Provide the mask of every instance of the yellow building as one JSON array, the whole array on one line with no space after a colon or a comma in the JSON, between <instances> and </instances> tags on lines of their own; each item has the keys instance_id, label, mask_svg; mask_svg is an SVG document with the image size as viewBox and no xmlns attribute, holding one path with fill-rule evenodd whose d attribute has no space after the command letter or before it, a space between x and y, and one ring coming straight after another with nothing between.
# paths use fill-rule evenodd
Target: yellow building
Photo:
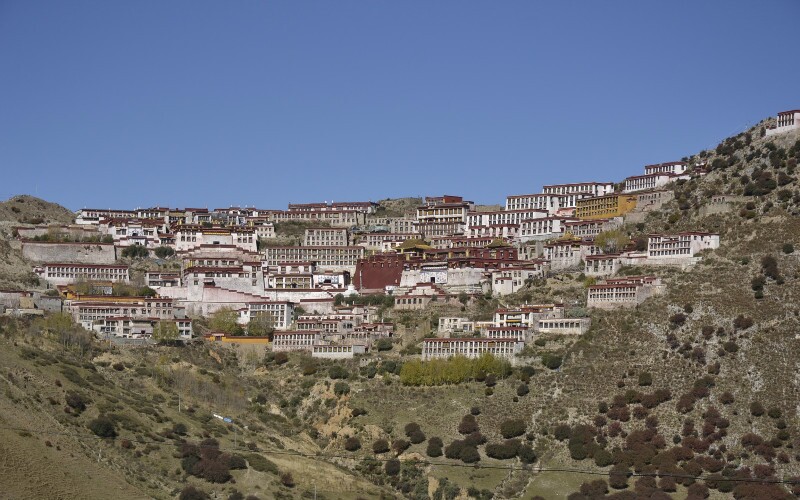
<instances>
[{"instance_id":1,"label":"yellow building","mask_svg":"<svg viewBox=\"0 0 800 500\"><path fill-rule=\"evenodd\" d=\"M633 210L637 204L637 196L628 194L611 194L603 196L582 199L576 200L576 205L575 216L581 219L587 220L616 217L621 216Z\"/></svg>"}]
</instances>

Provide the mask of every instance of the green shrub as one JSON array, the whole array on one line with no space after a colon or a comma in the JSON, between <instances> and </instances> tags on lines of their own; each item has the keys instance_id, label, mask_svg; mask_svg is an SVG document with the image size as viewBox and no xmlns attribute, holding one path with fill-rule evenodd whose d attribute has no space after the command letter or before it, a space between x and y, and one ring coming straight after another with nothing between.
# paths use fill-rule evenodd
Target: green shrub
<instances>
[{"instance_id":1,"label":"green shrub","mask_svg":"<svg viewBox=\"0 0 800 500\"><path fill-rule=\"evenodd\" d=\"M563 361L562 357L554 353L545 353L541 355L541 360L544 366L552 370L558 369L561 365Z\"/></svg>"},{"instance_id":2,"label":"green shrub","mask_svg":"<svg viewBox=\"0 0 800 500\"><path fill-rule=\"evenodd\" d=\"M334 393L338 396L349 394L350 390L350 386L345 382L341 381L339 381L335 383L334 388Z\"/></svg>"},{"instance_id":3,"label":"green shrub","mask_svg":"<svg viewBox=\"0 0 800 500\"><path fill-rule=\"evenodd\" d=\"M390 451L389 442L385 439L379 439L373 442L372 449L375 454L381 454Z\"/></svg>"},{"instance_id":4,"label":"green shrub","mask_svg":"<svg viewBox=\"0 0 800 500\"><path fill-rule=\"evenodd\" d=\"M440 437L433 437L428 440L428 443L426 453L429 457L437 457L442 456L442 451L443 443Z\"/></svg>"},{"instance_id":5,"label":"green shrub","mask_svg":"<svg viewBox=\"0 0 800 500\"><path fill-rule=\"evenodd\" d=\"M104 415L101 415L89 422L88 428L96 435L103 438L113 438L117 436L115 425L111 419Z\"/></svg>"},{"instance_id":6,"label":"green shrub","mask_svg":"<svg viewBox=\"0 0 800 500\"><path fill-rule=\"evenodd\" d=\"M648 386L652 385L652 375L648 372L644 372L639 375L639 377L638 382L639 386Z\"/></svg>"},{"instance_id":7,"label":"green shrub","mask_svg":"<svg viewBox=\"0 0 800 500\"><path fill-rule=\"evenodd\" d=\"M245 456L247 463L253 470L257 470L259 472L266 472L277 475L279 474L278 466L268 459L263 456L256 453L252 453Z\"/></svg>"},{"instance_id":8,"label":"green shrub","mask_svg":"<svg viewBox=\"0 0 800 500\"><path fill-rule=\"evenodd\" d=\"M500 432L503 437L507 439L516 437L520 436L524 434L526 429L526 425L524 421L517 419L510 419L502 422L500 426Z\"/></svg>"},{"instance_id":9,"label":"green shrub","mask_svg":"<svg viewBox=\"0 0 800 500\"><path fill-rule=\"evenodd\" d=\"M507 460L516 457L520 447L520 443L518 440L510 439L502 443L491 443L486 446L485 451L487 456L501 460Z\"/></svg>"},{"instance_id":10,"label":"green shrub","mask_svg":"<svg viewBox=\"0 0 800 500\"><path fill-rule=\"evenodd\" d=\"M330 367L328 371L328 374L331 379L345 379L349 377L349 372L345 368L337 364Z\"/></svg>"},{"instance_id":11,"label":"green shrub","mask_svg":"<svg viewBox=\"0 0 800 500\"><path fill-rule=\"evenodd\" d=\"M360 449L361 445L360 440L356 437L349 437L345 440L344 447L347 451L354 452Z\"/></svg>"},{"instance_id":12,"label":"green shrub","mask_svg":"<svg viewBox=\"0 0 800 500\"><path fill-rule=\"evenodd\" d=\"M784 254L789 254L794 253L795 250L793 244L790 243L786 243L782 246L782 250Z\"/></svg>"},{"instance_id":13,"label":"green shrub","mask_svg":"<svg viewBox=\"0 0 800 500\"><path fill-rule=\"evenodd\" d=\"M507 377L511 372L511 367L507 361L489 354L485 354L475 359L470 359L463 356L457 356L447 359L435 359L427 361L412 360L404 363L400 371L400 380L404 385L421 386L456 384L470 380L476 380L484 374L488 386L489 377Z\"/></svg>"}]
</instances>

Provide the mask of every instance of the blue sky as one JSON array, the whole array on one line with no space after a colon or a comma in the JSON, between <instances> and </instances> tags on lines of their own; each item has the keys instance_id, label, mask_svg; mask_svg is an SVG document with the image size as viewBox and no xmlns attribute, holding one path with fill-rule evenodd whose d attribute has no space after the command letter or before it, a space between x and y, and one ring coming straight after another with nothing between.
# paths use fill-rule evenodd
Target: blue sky
<instances>
[{"instance_id":1,"label":"blue sky","mask_svg":"<svg viewBox=\"0 0 800 500\"><path fill-rule=\"evenodd\" d=\"M640 173L644 164L678 160L781 110L800 108L797 33L800 5L796 0L736 1L488 2L460 1L285 1L54 1L0 0L0 199L27 192L70 207L206 206L253 205L263 208L284 208L288 202L376 200L388 197L459 194L480 203L502 203L506 195L536 192L546 183L613 180Z\"/></svg>"}]
</instances>

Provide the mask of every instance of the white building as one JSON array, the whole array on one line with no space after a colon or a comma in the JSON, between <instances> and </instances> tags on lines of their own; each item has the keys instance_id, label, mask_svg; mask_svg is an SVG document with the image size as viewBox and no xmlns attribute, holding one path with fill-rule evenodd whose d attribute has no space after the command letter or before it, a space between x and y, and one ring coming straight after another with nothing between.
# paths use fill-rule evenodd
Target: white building
<instances>
[{"instance_id":1,"label":"white building","mask_svg":"<svg viewBox=\"0 0 800 500\"><path fill-rule=\"evenodd\" d=\"M660 278L652 276L632 276L623 278L608 279L598 284L589 286L587 294L587 308L611 309L622 307L635 307L649 297L663 292L663 287Z\"/></svg>"},{"instance_id":2,"label":"white building","mask_svg":"<svg viewBox=\"0 0 800 500\"><path fill-rule=\"evenodd\" d=\"M493 321L494 326L499 327L521 327L530 328L534 327L539 319L546 318L564 318L564 304L544 304L542 305L525 305L514 308L500 308L495 311Z\"/></svg>"},{"instance_id":3,"label":"white building","mask_svg":"<svg viewBox=\"0 0 800 500\"><path fill-rule=\"evenodd\" d=\"M497 296L502 296L514 293L524 288L533 280L543 278L547 261L539 260L525 265L516 265L511 267L501 268L491 272L492 292Z\"/></svg>"},{"instance_id":4,"label":"white building","mask_svg":"<svg viewBox=\"0 0 800 500\"><path fill-rule=\"evenodd\" d=\"M693 257L699 252L710 249L715 249L719 248L720 242L719 234L700 232L685 232L672 235L660 234L653 234L649 235L647 253L648 261L670 260L687 260Z\"/></svg>"},{"instance_id":5,"label":"white building","mask_svg":"<svg viewBox=\"0 0 800 500\"><path fill-rule=\"evenodd\" d=\"M531 329L527 327L516 327L506 326L502 327L492 326L483 330L483 337L490 339L513 339L519 342L528 343L531 338Z\"/></svg>"},{"instance_id":6,"label":"white building","mask_svg":"<svg viewBox=\"0 0 800 500\"><path fill-rule=\"evenodd\" d=\"M535 330L540 333L571 335L581 335L589 329L591 322L591 318L564 318L552 319L548 318L538 320Z\"/></svg>"},{"instance_id":7,"label":"white building","mask_svg":"<svg viewBox=\"0 0 800 500\"><path fill-rule=\"evenodd\" d=\"M351 359L356 355L365 354L367 350L366 345L360 344L313 344L312 349L311 356L315 358L330 359Z\"/></svg>"},{"instance_id":8,"label":"white building","mask_svg":"<svg viewBox=\"0 0 800 500\"><path fill-rule=\"evenodd\" d=\"M322 340L320 331L286 331L284 332L275 332L273 338L272 349L274 352L299 351L312 351L314 345L318 344Z\"/></svg>"},{"instance_id":9,"label":"white building","mask_svg":"<svg viewBox=\"0 0 800 500\"><path fill-rule=\"evenodd\" d=\"M686 162L680 161L672 162L648 165L645 166L645 173L646 175L662 173L666 173L676 175L681 175L686 172L688 167Z\"/></svg>"},{"instance_id":10,"label":"white building","mask_svg":"<svg viewBox=\"0 0 800 500\"><path fill-rule=\"evenodd\" d=\"M175 228L175 251L184 251L196 249L205 246L235 247L246 251L257 252L257 239L254 228L250 227L207 227L200 225L180 225Z\"/></svg>"},{"instance_id":11,"label":"white building","mask_svg":"<svg viewBox=\"0 0 800 500\"><path fill-rule=\"evenodd\" d=\"M34 268L34 272L50 284L54 286L73 284L80 281L95 282L101 281L108 282L129 282L129 267L126 265L115 265L60 263L49 263Z\"/></svg>"},{"instance_id":12,"label":"white building","mask_svg":"<svg viewBox=\"0 0 800 500\"><path fill-rule=\"evenodd\" d=\"M512 338L506 339L478 338L428 338L422 340L422 359L427 360L438 358L447 358L458 355L470 358L477 358L484 354L491 354L497 357L513 360L514 356L522 350L525 343Z\"/></svg>"},{"instance_id":13,"label":"white building","mask_svg":"<svg viewBox=\"0 0 800 500\"><path fill-rule=\"evenodd\" d=\"M303 246L348 246L348 234L346 229L340 228L320 227L322 228L309 228L305 230Z\"/></svg>"},{"instance_id":14,"label":"white building","mask_svg":"<svg viewBox=\"0 0 800 500\"><path fill-rule=\"evenodd\" d=\"M586 182L582 183L576 183L549 185L543 186L542 192L545 194L561 194L588 193L593 197L601 196L612 193L614 190L614 183L610 182Z\"/></svg>"},{"instance_id":15,"label":"white building","mask_svg":"<svg viewBox=\"0 0 800 500\"><path fill-rule=\"evenodd\" d=\"M544 218L530 219L521 222L518 236L518 240L522 243L534 240L546 240L562 236L565 232L567 223L577 221L578 219L567 217L549 216Z\"/></svg>"},{"instance_id":16,"label":"white building","mask_svg":"<svg viewBox=\"0 0 800 500\"><path fill-rule=\"evenodd\" d=\"M475 331L475 324L474 322L462 317L440 317L438 323L438 332L441 334L445 333L448 334L455 332L463 332L470 333Z\"/></svg>"},{"instance_id":17,"label":"white building","mask_svg":"<svg viewBox=\"0 0 800 500\"><path fill-rule=\"evenodd\" d=\"M632 176L625 179L623 193L630 193L640 191L657 189L667 185L677 179L678 177L672 174L666 173L656 173L652 174L649 174L637 176Z\"/></svg>"},{"instance_id":18,"label":"white building","mask_svg":"<svg viewBox=\"0 0 800 500\"><path fill-rule=\"evenodd\" d=\"M770 136L787 132L794 130L800 130L800 110L791 110L778 113L775 126L767 129L765 135Z\"/></svg>"}]
</instances>

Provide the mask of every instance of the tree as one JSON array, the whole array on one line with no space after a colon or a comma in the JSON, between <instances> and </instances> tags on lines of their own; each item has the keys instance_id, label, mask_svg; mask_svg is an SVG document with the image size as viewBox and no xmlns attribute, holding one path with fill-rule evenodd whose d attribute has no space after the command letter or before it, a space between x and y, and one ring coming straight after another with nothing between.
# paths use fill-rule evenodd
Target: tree
<instances>
[{"instance_id":1,"label":"tree","mask_svg":"<svg viewBox=\"0 0 800 500\"><path fill-rule=\"evenodd\" d=\"M267 314L268 315L260 315L253 318L248 322L247 329L247 336L268 337L271 342L275 330L272 316Z\"/></svg>"},{"instance_id":2,"label":"tree","mask_svg":"<svg viewBox=\"0 0 800 500\"><path fill-rule=\"evenodd\" d=\"M443 443L440 437L433 437L428 440L427 448L426 452L429 457L438 457L442 455L442 451Z\"/></svg>"},{"instance_id":3,"label":"tree","mask_svg":"<svg viewBox=\"0 0 800 500\"><path fill-rule=\"evenodd\" d=\"M461 422L458 427L458 432L462 434L470 434L479 430L478 424L474 416L470 414L468 414L463 417Z\"/></svg>"},{"instance_id":4,"label":"tree","mask_svg":"<svg viewBox=\"0 0 800 500\"><path fill-rule=\"evenodd\" d=\"M164 259L173 256L176 252L170 247L164 246L160 246L154 250L155 255L159 258Z\"/></svg>"},{"instance_id":5,"label":"tree","mask_svg":"<svg viewBox=\"0 0 800 500\"><path fill-rule=\"evenodd\" d=\"M630 242L630 238L626 234L619 230L611 230L609 231L603 231L595 237L594 243L596 246L604 249L605 253L611 253L623 250Z\"/></svg>"},{"instance_id":6,"label":"tree","mask_svg":"<svg viewBox=\"0 0 800 500\"><path fill-rule=\"evenodd\" d=\"M145 258L149 256L149 251L145 246L139 245L132 245L123 249L122 253L122 257L135 259L140 258Z\"/></svg>"},{"instance_id":7,"label":"tree","mask_svg":"<svg viewBox=\"0 0 800 500\"><path fill-rule=\"evenodd\" d=\"M176 323L173 321L162 320L157 323L153 330L152 338L160 344L164 344L172 342L178 339L179 335L179 331Z\"/></svg>"},{"instance_id":8,"label":"tree","mask_svg":"<svg viewBox=\"0 0 800 500\"><path fill-rule=\"evenodd\" d=\"M223 332L230 335L236 335L242 333L242 328L237 324L238 313L232 309L226 308L221 308L213 314L209 323L210 328L214 331Z\"/></svg>"}]
</instances>

